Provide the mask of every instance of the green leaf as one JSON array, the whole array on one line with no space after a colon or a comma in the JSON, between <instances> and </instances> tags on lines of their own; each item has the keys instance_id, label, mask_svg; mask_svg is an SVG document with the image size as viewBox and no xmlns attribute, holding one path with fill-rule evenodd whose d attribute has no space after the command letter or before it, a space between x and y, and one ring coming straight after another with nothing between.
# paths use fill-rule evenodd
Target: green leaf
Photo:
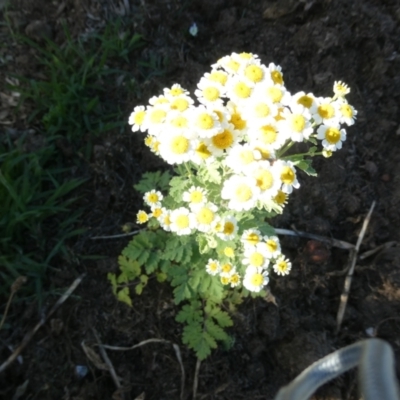
<instances>
[{"instance_id":1,"label":"green leaf","mask_svg":"<svg viewBox=\"0 0 400 400\"><path fill-rule=\"evenodd\" d=\"M262 235L267 236L272 236L276 235L275 229L270 225L264 222L263 224L256 227L262 234Z\"/></svg>"},{"instance_id":2,"label":"green leaf","mask_svg":"<svg viewBox=\"0 0 400 400\"><path fill-rule=\"evenodd\" d=\"M302 170L307 174L311 176L317 176L317 173L313 167L311 166L312 160L306 159L299 161L294 161L294 165L298 167L298 168Z\"/></svg>"},{"instance_id":3,"label":"green leaf","mask_svg":"<svg viewBox=\"0 0 400 400\"><path fill-rule=\"evenodd\" d=\"M168 187L168 184L171 179L171 175L168 170L162 173L160 170L155 172L147 172L143 174L142 178L138 184L134 185L135 189L143 194L151 190L156 189L163 191L167 191Z\"/></svg>"},{"instance_id":4,"label":"green leaf","mask_svg":"<svg viewBox=\"0 0 400 400\"><path fill-rule=\"evenodd\" d=\"M220 184L222 179L221 172L220 174L219 168L219 164L215 163L211 163L201 167L198 172L200 178L205 182L211 182L216 184Z\"/></svg>"},{"instance_id":5,"label":"green leaf","mask_svg":"<svg viewBox=\"0 0 400 400\"><path fill-rule=\"evenodd\" d=\"M207 235L198 234L196 237L196 241L198 242L199 250L200 254L205 254L209 252L210 250L206 236Z\"/></svg>"},{"instance_id":6,"label":"green leaf","mask_svg":"<svg viewBox=\"0 0 400 400\"><path fill-rule=\"evenodd\" d=\"M185 191L189 184L189 182L186 176L176 176L171 179L169 184L170 186L169 195L178 203L182 201L182 196L184 191Z\"/></svg>"},{"instance_id":7,"label":"green leaf","mask_svg":"<svg viewBox=\"0 0 400 400\"><path fill-rule=\"evenodd\" d=\"M129 287L125 287L119 291L117 295L117 299L122 302L126 303L127 305L132 306L132 301L130 297Z\"/></svg>"},{"instance_id":8,"label":"green leaf","mask_svg":"<svg viewBox=\"0 0 400 400\"><path fill-rule=\"evenodd\" d=\"M216 306L210 314L216 321L220 327L229 327L233 325L233 322L231 318L227 312L223 311L218 307L217 308Z\"/></svg>"},{"instance_id":9,"label":"green leaf","mask_svg":"<svg viewBox=\"0 0 400 400\"><path fill-rule=\"evenodd\" d=\"M107 278L110 282L112 286L112 291L114 295L116 295L117 289L117 282L116 275L112 273L108 273L107 276Z\"/></svg>"},{"instance_id":10,"label":"green leaf","mask_svg":"<svg viewBox=\"0 0 400 400\"><path fill-rule=\"evenodd\" d=\"M314 144L315 145L319 144L318 143L316 139L317 138L311 137L310 138L309 136L308 141Z\"/></svg>"},{"instance_id":11,"label":"green leaf","mask_svg":"<svg viewBox=\"0 0 400 400\"><path fill-rule=\"evenodd\" d=\"M163 272L157 272L156 274L156 278L159 283L161 283L165 281L166 281L167 277L167 276L168 275Z\"/></svg>"},{"instance_id":12,"label":"green leaf","mask_svg":"<svg viewBox=\"0 0 400 400\"><path fill-rule=\"evenodd\" d=\"M205 322L205 327L208 333L215 339L224 341L228 339L229 337L223 329L212 321L211 319L207 319Z\"/></svg>"},{"instance_id":13,"label":"green leaf","mask_svg":"<svg viewBox=\"0 0 400 400\"><path fill-rule=\"evenodd\" d=\"M217 344L215 340L209 333L204 331L202 327L201 323L192 323L184 328L183 333L182 339L183 343L187 345L195 351L196 355L201 361L208 357L211 353L211 349L217 347Z\"/></svg>"},{"instance_id":14,"label":"green leaf","mask_svg":"<svg viewBox=\"0 0 400 400\"><path fill-rule=\"evenodd\" d=\"M127 257L121 254L118 258L118 262L120 269L127 279L127 282L130 281L134 280L137 276L139 276L141 272L141 268L138 262L137 261Z\"/></svg>"},{"instance_id":15,"label":"green leaf","mask_svg":"<svg viewBox=\"0 0 400 400\"><path fill-rule=\"evenodd\" d=\"M177 322L190 324L194 322L201 322L203 319L203 314L200 308L201 307L201 303L200 302L196 300L192 300L190 304L188 304L184 305L177 315L175 319Z\"/></svg>"}]
</instances>

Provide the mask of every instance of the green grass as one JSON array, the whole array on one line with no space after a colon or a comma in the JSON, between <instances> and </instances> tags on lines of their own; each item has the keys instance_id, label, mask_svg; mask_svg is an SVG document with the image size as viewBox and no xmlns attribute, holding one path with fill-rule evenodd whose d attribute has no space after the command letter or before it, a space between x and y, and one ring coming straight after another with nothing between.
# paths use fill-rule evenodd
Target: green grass
<instances>
[{"instance_id":1,"label":"green grass","mask_svg":"<svg viewBox=\"0 0 400 400\"><path fill-rule=\"evenodd\" d=\"M76 39L72 38L67 28L63 27L65 38L62 47L48 40L39 44L10 30L10 35L14 42L34 49L40 68L40 77L31 72L26 76L7 74L18 79L19 86L8 86L9 90L21 92L20 105L29 116L23 124L28 127L34 125L38 134L45 138L46 145L38 150L26 151L24 137L14 144L10 138L0 143L0 298L7 298L11 284L18 275L26 275L29 279L21 295L29 299L33 294L40 300L48 288L42 289L48 268L57 268L61 260L65 266L72 260L66 242L73 243L74 237L82 233L78 221L84 210L77 207L76 197L83 179L71 179L66 163L80 165L83 159L90 162L93 140L106 133L121 134L126 128L126 116L121 108L128 99L140 97L140 87L136 79L144 81L163 75L166 70L167 60L153 54L146 60L140 58L138 50L146 44L140 35L132 31L132 23L125 24L121 19L109 23L103 31ZM60 138L67 141L79 156L73 156L67 161L54 144ZM81 254L80 258L94 257ZM15 114L18 120L18 108Z\"/></svg>"}]
</instances>

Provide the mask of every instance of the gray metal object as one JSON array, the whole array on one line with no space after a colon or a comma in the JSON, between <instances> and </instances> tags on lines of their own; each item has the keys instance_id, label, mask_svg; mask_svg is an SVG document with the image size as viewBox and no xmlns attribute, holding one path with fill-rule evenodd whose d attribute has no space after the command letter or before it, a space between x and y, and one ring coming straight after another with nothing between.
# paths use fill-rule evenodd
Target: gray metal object
<instances>
[{"instance_id":1,"label":"gray metal object","mask_svg":"<svg viewBox=\"0 0 400 400\"><path fill-rule=\"evenodd\" d=\"M361 395L364 400L400 400L399 387L396 379L394 357L392 349L388 343L380 339L367 339L341 349L332 353L313 364L304 371L288 385L280 389L274 400L308 400L313 393L321 386L327 382L337 377L352 368L359 366L358 376Z\"/></svg>"}]
</instances>

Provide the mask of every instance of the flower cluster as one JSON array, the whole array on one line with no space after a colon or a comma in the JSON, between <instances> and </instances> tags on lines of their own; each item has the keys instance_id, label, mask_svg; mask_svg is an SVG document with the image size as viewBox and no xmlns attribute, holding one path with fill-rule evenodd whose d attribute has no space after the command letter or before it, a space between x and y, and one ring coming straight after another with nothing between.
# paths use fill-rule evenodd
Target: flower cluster
<instances>
[{"instance_id":1,"label":"flower cluster","mask_svg":"<svg viewBox=\"0 0 400 400\"><path fill-rule=\"evenodd\" d=\"M220 59L200 80L194 93L197 104L186 90L176 83L159 96L151 97L148 106L136 106L129 119L133 131L148 132L145 143L151 150L171 165L187 164L195 168L205 167L218 171L222 179L217 191L195 183L183 193L180 204L171 210L162 206L163 194L154 190L145 194L144 199L151 209L151 214L141 211L137 215L137 223L144 223L153 216L163 229L179 235L189 235L197 232L235 243L234 259L241 264L241 269L228 262L209 259L206 268L211 275L218 275L222 283L234 287L242 283L248 290L258 291L268 283L268 273L272 270L281 275L289 273L292 265L281 255L278 237L263 235L255 229L242 231L238 223L237 214L259 209L281 212L294 188L300 187L296 172L296 158L284 155L295 142L308 142L323 145L320 153L315 152L316 146L310 155L322 154L327 157L342 147L342 143L346 138L346 131L341 126L354 124L357 113L344 97L351 91L343 82L334 82L334 97L316 97L311 93L299 92L292 95L285 87L281 67L271 63L267 66L263 65L257 56L249 53L233 54Z\"/></svg>"}]
</instances>

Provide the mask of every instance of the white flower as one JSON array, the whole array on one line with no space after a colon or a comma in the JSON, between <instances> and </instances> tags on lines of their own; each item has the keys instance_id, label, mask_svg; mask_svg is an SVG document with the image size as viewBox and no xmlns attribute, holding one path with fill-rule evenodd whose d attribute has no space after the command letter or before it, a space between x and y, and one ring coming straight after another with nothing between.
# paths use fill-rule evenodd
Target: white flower
<instances>
[{"instance_id":1,"label":"white flower","mask_svg":"<svg viewBox=\"0 0 400 400\"><path fill-rule=\"evenodd\" d=\"M173 98L170 102L170 109L178 111L183 112L190 109L193 106L194 102L192 98L187 95L181 95Z\"/></svg>"},{"instance_id":2,"label":"white flower","mask_svg":"<svg viewBox=\"0 0 400 400\"><path fill-rule=\"evenodd\" d=\"M242 262L245 265L252 267L260 268L264 269L268 266L270 261L266 251L266 246L263 245L263 243L258 243L257 245L250 247L245 248L244 254L244 258Z\"/></svg>"},{"instance_id":3,"label":"white flower","mask_svg":"<svg viewBox=\"0 0 400 400\"><path fill-rule=\"evenodd\" d=\"M261 158L261 153L257 150L251 145L247 143L235 146L229 153L225 160L226 165L230 168L236 173L245 172L250 170Z\"/></svg>"},{"instance_id":4,"label":"white flower","mask_svg":"<svg viewBox=\"0 0 400 400\"><path fill-rule=\"evenodd\" d=\"M168 132L161 140L159 148L160 156L170 164L180 164L189 161L193 156L194 149L193 148L194 142L187 137L185 133L173 132Z\"/></svg>"},{"instance_id":5,"label":"white flower","mask_svg":"<svg viewBox=\"0 0 400 400\"><path fill-rule=\"evenodd\" d=\"M207 106L219 105L223 105L222 97L224 96L225 92L224 86L221 85L208 79L203 77L197 85L198 89L196 89L194 94L197 96L199 102Z\"/></svg>"},{"instance_id":6,"label":"white flower","mask_svg":"<svg viewBox=\"0 0 400 400\"><path fill-rule=\"evenodd\" d=\"M259 187L260 191L259 199L263 201L268 201L277 194L279 189L281 185L280 174L280 169L275 165L271 166L270 162L264 160L258 162L251 171L251 176L255 178L257 187Z\"/></svg>"},{"instance_id":7,"label":"white flower","mask_svg":"<svg viewBox=\"0 0 400 400\"><path fill-rule=\"evenodd\" d=\"M229 282L232 288L233 287L237 287L240 283L241 279L240 275L236 272L233 272L229 278Z\"/></svg>"},{"instance_id":8,"label":"white flower","mask_svg":"<svg viewBox=\"0 0 400 400\"><path fill-rule=\"evenodd\" d=\"M271 79L275 85L284 85L283 75L282 73L282 69L281 67L274 64L275 63L270 63L268 67L270 74Z\"/></svg>"},{"instance_id":9,"label":"white flower","mask_svg":"<svg viewBox=\"0 0 400 400\"><path fill-rule=\"evenodd\" d=\"M250 100L251 95L253 91L253 86L247 81L243 79L238 77L234 77L228 82L227 87L227 95L229 99L238 105Z\"/></svg>"},{"instance_id":10,"label":"white flower","mask_svg":"<svg viewBox=\"0 0 400 400\"><path fill-rule=\"evenodd\" d=\"M350 89L347 84L346 84L341 81L335 81L334 83L333 90L336 96L341 97L343 97L349 93L350 93Z\"/></svg>"},{"instance_id":11,"label":"white flower","mask_svg":"<svg viewBox=\"0 0 400 400\"><path fill-rule=\"evenodd\" d=\"M263 239L270 257L271 257L275 258L279 256L281 251L281 248L279 240L277 236L265 236Z\"/></svg>"},{"instance_id":12,"label":"white flower","mask_svg":"<svg viewBox=\"0 0 400 400\"><path fill-rule=\"evenodd\" d=\"M301 91L297 93L293 95L292 95L289 106L296 105L300 105L308 109L311 113L315 112L317 107L316 102L315 96L311 93L306 94L304 91Z\"/></svg>"},{"instance_id":13,"label":"white flower","mask_svg":"<svg viewBox=\"0 0 400 400\"><path fill-rule=\"evenodd\" d=\"M168 110L170 106L170 102L168 98L163 95L158 95L160 96L154 96L149 99L149 104L152 106L161 106L165 109Z\"/></svg>"},{"instance_id":14,"label":"white flower","mask_svg":"<svg viewBox=\"0 0 400 400\"><path fill-rule=\"evenodd\" d=\"M285 258L282 254L275 262L275 263L273 266L274 271L279 275L288 275L292 267L292 265L290 261L286 259Z\"/></svg>"},{"instance_id":15,"label":"white flower","mask_svg":"<svg viewBox=\"0 0 400 400\"><path fill-rule=\"evenodd\" d=\"M166 209L167 208L162 208L162 213L159 219L158 219L162 228L166 231L171 231L171 218L170 220L171 211Z\"/></svg>"},{"instance_id":16,"label":"white flower","mask_svg":"<svg viewBox=\"0 0 400 400\"><path fill-rule=\"evenodd\" d=\"M159 220L162 218L163 214L163 212L164 208L163 208L159 205L151 205L151 212L152 210L151 216Z\"/></svg>"},{"instance_id":17,"label":"white flower","mask_svg":"<svg viewBox=\"0 0 400 400\"><path fill-rule=\"evenodd\" d=\"M232 274L236 273L236 269L232 264L227 262L228 263L221 264L220 269L220 275L223 277L228 277L228 278L232 276Z\"/></svg>"},{"instance_id":18,"label":"white flower","mask_svg":"<svg viewBox=\"0 0 400 400\"><path fill-rule=\"evenodd\" d=\"M145 211L141 210L137 213L137 218L136 222L139 224L141 224L145 223L149 220L149 216Z\"/></svg>"},{"instance_id":19,"label":"white flower","mask_svg":"<svg viewBox=\"0 0 400 400\"><path fill-rule=\"evenodd\" d=\"M259 230L255 229L249 229L244 231L241 237L241 241L243 244L245 248L249 246L253 247L254 246L261 242L262 238L262 236Z\"/></svg>"},{"instance_id":20,"label":"white flower","mask_svg":"<svg viewBox=\"0 0 400 400\"><path fill-rule=\"evenodd\" d=\"M189 207L193 209L203 205L203 204L207 202L207 194L205 189L200 187L193 186L183 193L183 198L182 196L183 201L187 202L189 203Z\"/></svg>"},{"instance_id":21,"label":"white flower","mask_svg":"<svg viewBox=\"0 0 400 400\"><path fill-rule=\"evenodd\" d=\"M198 140L194 145L193 150L193 158L190 160L194 162L194 163L199 164L205 163L207 164L212 163L215 159L210 149L208 144L206 143L206 139L202 140Z\"/></svg>"},{"instance_id":22,"label":"white flower","mask_svg":"<svg viewBox=\"0 0 400 400\"><path fill-rule=\"evenodd\" d=\"M207 264L206 267L206 272L214 276L220 273L221 269L221 268L220 264L218 260L210 259L209 259Z\"/></svg>"},{"instance_id":23,"label":"white flower","mask_svg":"<svg viewBox=\"0 0 400 400\"><path fill-rule=\"evenodd\" d=\"M136 106L130 116L128 121L131 126L132 124L132 131L134 132L139 130L143 133L145 131L143 123L145 119L146 114L145 107L143 106Z\"/></svg>"},{"instance_id":24,"label":"white flower","mask_svg":"<svg viewBox=\"0 0 400 400\"><path fill-rule=\"evenodd\" d=\"M168 113L168 111L165 106L161 105L157 105L153 106L147 106L146 114L142 125L144 129L148 131L150 135L156 136L162 133L162 132L165 127L165 123Z\"/></svg>"},{"instance_id":25,"label":"white flower","mask_svg":"<svg viewBox=\"0 0 400 400\"><path fill-rule=\"evenodd\" d=\"M170 132L179 133L186 133L190 132L190 111L187 110L182 112L175 110L171 110L168 114L166 120L168 127L164 127L170 135ZM160 136L161 140L162 140L164 136Z\"/></svg>"},{"instance_id":26,"label":"white flower","mask_svg":"<svg viewBox=\"0 0 400 400\"><path fill-rule=\"evenodd\" d=\"M233 216L227 216L218 221L219 229L217 232L217 236L223 240L230 240L234 238L238 230L237 221Z\"/></svg>"},{"instance_id":27,"label":"white flower","mask_svg":"<svg viewBox=\"0 0 400 400\"><path fill-rule=\"evenodd\" d=\"M314 130L311 124L311 115L308 109L298 104L296 104L291 107L291 111L287 108L284 109L282 115L283 119L277 122L279 132L283 133L285 137L289 137L292 141L297 142L301 142L310 137Z\"/></svg>"},{"instance_id":28,"label":"white flower","mask_svg":"<svg viewBox=\"0 0 400 400\"><path fill-rule=\"evenodd\" d=\"M151 190L151 191L145 193L143 198L146 204L150 206L160 206L163 198L163 196L161 192L155 190Z\"/></svg>"},{"instance_id":29,"label":"white flower","mask_svg":"<svg viewBox=\"0 0 400 400\"><path fill-rule=\"evenodd\" d=\"M170 218L171 223L170 227L172 232L176 233L178 235L188 235L192 233L195 228L196 223L194 215L187 209L182 207L175 210L171 211Z\"/></svg>"},{"instance_id":30,"label":"white flower","mask_svg":"<svg viewBox=\"0 0 400 400\"><path fill-rule=\"evenodd\" d=\"M312 112L312 117L316 124L334 124L340 119L340 115L338 109L338 102L332 102L332 98L323 98L321 97L316 99L316 106L315 111Z\"/></svg>"},{"instance_id":31,"label":"white flower","mask_svg":"<svg viewBox=\"0 0 400 400\"><path fill-rule=\"evenodd\" d=\"M279 168L280 179L282 182L282 189L281 187L282 192L289 194L293 192L293 188L298 188L300 185L297 179L295 170L294 165L291 161L278 160L274 165L274 167L276 163L276 167Z\"/></svg>"},{"instance_id":32,"label":"white flower","mask_svg":"<svg viewBox=\"0 0 400 400\"><path fill-rule=\"evenodd\" d=\"M228 124L222 131L216 134L207 140L205 142L210 150L214 156L218 157L223 155L225 150L226 153L235 146L238 141L239 134L234 128L233 124Z\"/></svg>"},{"instance_id":33,"label":"white flower","mask_svg":"<svg viewBox=\"0 0 400 400\"><path fill-rule=\"evenodd\" d=\"M243 281L243 286L250 291L255 292L260 292L263 287L267 285L269 281L268 272L256 267L247 267Z\"/></svg>"},{"instance_id":34,"label":"white flower","mask_svg":"<svg viewBox=\"0 0 400 400\"><path fill-rule=\"evenodd\" d=\"M218 133L222 132L223 130L222 126L216 113L210 110L203 106L200 106L192 110L192 116L191 116L193 127L201 139L202 138L210 138Z\"/></svg>"},{"instance_id":35,"label":"white flower","mask_svg":"<svg viewBox=\"0 0 400 400\"><path fill-rule=\"evenodd\" d=\"M225 181L222 189L221 196L224 199L229 200L228 208L238 211L249 210L255 206L260 190L256 185L256 182L254 178L235 175Z\"/></svg>"},{"instance_id":36,"label":"white flower","mask_svg":"<svg viewBox=\"0 0 400 400\"><path fill-rule=\"evenodd\" d=\"M224 87L225 87L226 84L228 80L228 74L224 71L214 69L214 70L211 71L211 73L205 73L204 76L207 79L212 82L214 82Z\"/></svg>"},{"instance_id":37,"label":"white flower","mask_svg":"<svg viewBox=\"0 0 400 400\"><path fill-rule=\"evenodd\" d=\"M249 127L258 127L270 124L274 122L274 118L278 112L278 107L268 99L264 97L258 96L252 96L250 101L244 105L242 114L245 119L249 122Z\"/></svg>"},{"instance_id":38,"label":"white flower","mask_svg":"<svg viewBox=\"0 0 400 400\"><path fill-rule=\"evenodd\" d=\"M335 151L342 148L342 142L346 140L346 132L344 129L340 129L338 125L334 126L321 125L317 131L317 139L323 140L322 141L323 148L329 151Z\"/></svg>"},{"instance_id":39,"label":"white flower","mask_svg":"<svg viewBox=\"0 0 400 400\"><path fill-rule=\"evenodd\" d=\"M249 61L240 68L240 74L241 78L251 86L262 83L267 83L272 84L272 82L269 70L257 60L254 59Z\"/></svg>"},{"instance_id":40,"label":"white flower","mask_svg":"<svg viewBox=\"0 0 400 400\"><path fill-rule=\"evenodd\" d=\"M183 88L182 87L180 84L175 84L170 88L172 89L166 88L164 90L164 94L167 99L171 101L173 99L182 95L188 95L189 93L188 91Z\"/></svg>"},{"instance_id":41,"label":"white flower","mask_svg":"<svg viewBox=\"0 0 400 400\"><path fill-rule=\"evenodd\" d=\"M355 122L356 117L357 113L353 106L350 105L346 102L342 102L344 103L340 103L339 108L340 119L339 122L347 124L349 126L353 125Z\"/></svg>"},{"instance_id":42,"label":"white flower","mask_svg":"<svg viewBox=\"0 0 400 400\"><path fill-rule=\"evenodd\" d=\"M216 216L217 218L216 212L218 211L218 207L212 203L208 203L204 205L197 208L193 211L196 219L196 228L201 232L205 233L210 232L213 228L216 222Z\"/></svg>"}]
</instances>

